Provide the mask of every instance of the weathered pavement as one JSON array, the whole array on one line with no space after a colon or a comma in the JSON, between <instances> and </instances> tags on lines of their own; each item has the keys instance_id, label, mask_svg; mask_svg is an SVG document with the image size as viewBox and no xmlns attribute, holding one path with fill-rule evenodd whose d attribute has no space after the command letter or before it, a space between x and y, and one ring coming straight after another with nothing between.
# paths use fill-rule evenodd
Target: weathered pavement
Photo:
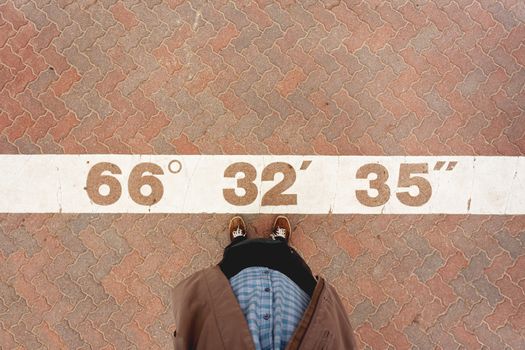
<instances>
[{"instance_id":1,"label":"weathered pavement","mask_svg":"<svg viewBox=\"0 0 525 350\"><path fill-rule=\"evenodd\" d=\"M69 153L222 154L487 155L519 156L525 153L525 4L519 1L458 0L420 1L336 1L270 2L139 1L1 0L0 9L0 152L6 154ZM343 299L362 348L481 348L525 348L525 218L521 216L416 215L291 215L295 230L292 241L314 270L335 285ZM181 278L218 260L227 241L226 229L229 215L140 215L0 214L0 343L7 348L170 348L173 320L168 292ZM271 225L272 215L246 216L252 235L263 235Z\"/></svg>"}]
</instances>

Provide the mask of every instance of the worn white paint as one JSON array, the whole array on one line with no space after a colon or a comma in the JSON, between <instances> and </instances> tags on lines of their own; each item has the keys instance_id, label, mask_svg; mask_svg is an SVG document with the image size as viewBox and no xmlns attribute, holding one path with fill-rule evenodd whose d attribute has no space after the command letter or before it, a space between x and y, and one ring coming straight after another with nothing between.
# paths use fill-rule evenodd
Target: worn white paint
<instances>
[{"instance_id":1,"label":"worn white paint","mask_svg":"<svg viewBox=\"0 0 525 350\"><path fill-rule=\"evenodd\" d=\"M0 212L7 213L176 213L262 213L347 214L355 213L370 214L438 214L525 214L525 157L511 157L427 156L423 157L316 156L210 155L0 155ZM400 163L429 163L429 174L421 175L431 183L433 191L430 201L419 207L409 207L399 202L395 195ZM164 169L164 175L158 175L164 186L164 194L161 200L153 206L143 206L135 203L130 199L127 189L127 180L132 167L141 162L152 162ZM92 166L99 162L109 162L118 165L122 171L122 175L116 175L122 186L122 195L115 204L103 206L92 203L85 190L87 174ZM293 186L284 193L297 193L297 206L260 206L262 195L283 177L278 173L274 181L261 182L261 172L265 165L277 161L290 163L296 170L297 178ZM252 164L257 170L256 184L260 192L254 203L244 206L235 206L228 203L223 196L222 189L235 187L235 179L224 178L224 170L229 164L242 161ZM380 163L389 170L388 184L391 189L390 201L379 207L367 207L356 200L355 189L366 189L369 181L355 179L357 169L365 163ZM458 161L453 171L433 171L436 161ZM168 172L168 163L176 158L182 165L181 171L176 174ZM304 160L312 160L307 170L298 170ZM418 190L414 187L409 193L416 195Z\"/></svg>"}]
</instances>

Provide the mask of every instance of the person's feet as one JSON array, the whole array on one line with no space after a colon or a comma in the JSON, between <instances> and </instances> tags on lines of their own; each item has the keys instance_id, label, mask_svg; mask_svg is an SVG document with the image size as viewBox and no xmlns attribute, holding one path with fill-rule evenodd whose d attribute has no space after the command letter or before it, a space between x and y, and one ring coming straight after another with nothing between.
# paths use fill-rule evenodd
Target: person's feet
<instances>
[{"instance_id":1,"label":"person's feet","mask_svg":"<svg viewBox=\"0 0 525 350\"><path fill-rule=\"evenodd\" d=\"M291 226L289 220L284 216L280 215L275 219L270 237L275 240L281 240L287 243L288 243L291 235Z\"/></svg>"},{"instance_id":2,"label":"person's feet","mask_svg":"<svg viewBox=\"0 0 525 350\"><path fill-rule=\"evenodd\" d=\"M246 231L246 226L244 220L239 216L235 216L230 220L229 227L229 231L230 241L232 242L235 240L242 240L247 238Z\"/></svg>"}]
</instances>

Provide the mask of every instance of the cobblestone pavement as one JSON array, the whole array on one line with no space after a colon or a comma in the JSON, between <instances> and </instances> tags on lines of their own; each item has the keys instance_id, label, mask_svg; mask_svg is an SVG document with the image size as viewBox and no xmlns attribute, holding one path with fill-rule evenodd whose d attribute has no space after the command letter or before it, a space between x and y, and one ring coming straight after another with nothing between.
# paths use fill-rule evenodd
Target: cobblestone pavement
<instances>
[{"instance_id":1,"label":"cobblestone pavement","mask_svg":"<svg viewBox=\"0 0 525 350\"><path fill-rule=\"evenodd\" d=\"M146 1L0 0L0 153L309 154L382 155L523 155L525 151L525 2L517 0L359 1L256 1ZM341 295L362 348L457 348L524 349L525 343L525 216L411 215L291 215L295 230L292 241L315 271L333 283ZM169 290L186 275L218 261L228 239L225 231L229 215L129 215L1 214L0 223L0 343L7 348L80 348L84 349L171 348L172 319ZM272 215L246 216L253 234L260 236L271 226Z\"/></svg>"}]
</instances>

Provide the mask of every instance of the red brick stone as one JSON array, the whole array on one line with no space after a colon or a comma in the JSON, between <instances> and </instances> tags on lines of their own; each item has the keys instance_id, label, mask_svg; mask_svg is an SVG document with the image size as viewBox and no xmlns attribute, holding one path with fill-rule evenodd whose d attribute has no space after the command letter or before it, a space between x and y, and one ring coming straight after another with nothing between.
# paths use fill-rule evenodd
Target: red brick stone
<instances>
[{"instance_id":1,"label":"red brick stone","mask_svg":"<svg viewBox=\"0 0 525 350\"><path fill-rule=\"evenodd\" d=\"M49 68L43 57L37 54L31 44L30 44L25 47L19 50L18 53L24 62L32 69L33 73L38 76L40 73Z\"/></svg>"},{"instance_id":2,"label":"red brick stone","mask_svg":"<svg viewBox=\"0 0 525 350\"><path fill-rule=\"evenodd\" d=\"M128 74L134 70L138 67L131 56L121 45L117 44L107 52L109 56L115 64L121 68L124 73Z\"/></svg>"},{"instance_id":3,"label":"red brick stone","mask_svg":"<svg viewBox=\"0 0 525 350\"><path fill-rule=\"evenodd\" d=\"M137 19L134 13L127 9L121 2L118 2L110 8L110 10L115 18L124 25L125 29L129 31L133 27L137 25L138 23Z\"/></svg>"},{"instance_id":4,"label":"red brick stone","mask_svg":"<svg viewBox=\"0 0 525 350\"><path fill-rule=\"evenodd\" d=\"M510 141L506 135L502 135L495 140L494 139L493 144L496 148L499 154L506 156L516 156L520 155L520 150L518 146L511 142Z\"/></svg>"},{"instance_id":5,"label":"red brick stone","mask_svg":"<svg viewBox=\"0 0 525 350\"><path fill-rule=\"evenodd\" d=\"M521 255L516 261L514 265L507 269L507 273L515 283L519 282L521 280L525 277L525 255Z\"/></svg>"},{"instance_id":6,"label":"red brick stone","mask_svg":"<svg viewBox=\"0 0 525 350\"><path fill-rule=\"evenodd\" d=\"M22 12L18 10L15 6L13 6L12 2L6 2L0 6L0 12L2 13L2 17L8 22L12 25L15 30L19 30L20 28L28 23L24 16Z\"/></svg>"},{"instance_id":7,"label":"red brick stone","mask_svg":"<svg viewBox=\"0 0 525 350\"><path fill-rule=\"evenodd\" d=\"M163 129L170 124L172 118L168 118L163 112L159 112L150 119L148 123L143 129L139 131L144 137L145 141L148 142L159 134L161 131Z\"/></svg>"},{"instance_id":8,"label":"red brick stone","mask_svg":"<svg viewBox=\"0 0 525 350\"><path fill-rule=\"evenodd\" d=\"M449 283L451 281L456 278L457 274L465 267L468 265L468 261L466 260L464 256L461 252L458 252L449 258L444 266L438 270L438 272L445 283Z\"/></svg>"},{"instance_id":9,"label":"red brick stone","mask_svg":"<svg viewBox=\"0 0 525 350\"><path fill-rule=\"evenodd\" d=\"M55 258L66 249L61 245L61 244L57 237L53 236L48 229L44 225L44 227L37 231L33 233L35 238L46 252L48 253L50 257Z\"/></svg>"},{"instance_id":10,"label":"red brick stone","mask_svg":"<svg viewBox=\"0 0 525 350\"><path fill-rule=\"evenodd\" d=\"M13 142L19 138L23 136L27 129L29 129L34 123L31 117L28 113L23 113L22 115L17 117L13 122L5 131L9 141Z\"/></svg>"},{"instance_id":11,"label":"red brick stone","mask_svg":"<svg viewBox=\"0 0 525 350\"><path fill-rule=\"evenodd\" d=\"M370 298L374 305L378 306L387 300L387 295L381 290L379 282L375 281L368 277L364 276L364 277L357 279L357 286L363 295L368 295L366 296Z\"/></svg>"},{"instance_id":12,"label":"red brick stone","mask_svg":"<svg viewBox=\"0 0 525 350\"><path fill-rule=\"evenodd\" d=\"M132 153L137 154L149 154L153 153L153 147L147 143L144 139L142 135L138 134L137 134L132 137L124 141L131 147L131 149Z\"/></svg>"},{"instance_id":13,"label":"red brick stone","mask_svg":"<svg viewBox=\"0 0 525 350\"><path fill-rule=\"evenodd\" d=\"M36 303L40 297L36 290L34 286L29 283L22 275L16 275L13 281L12 280L12 285L16 291L18 295L25 299L30 306L34 302Z\"/></svg>"},{"instance_id":14,"label":"red brick stone","mask_svg":"<svg viewBox=\"0 0 525 350\"><path fill-rule=\"evenodd\" d=\"M382 148L375 143L368 134L365 134L355 142L356 145L359 149L362 154L373 155L378 155L383 154L383 152Z\"/></svg>"},{"instance_id":15,"label":"red brick stone","mask_svg":"<svg viewBox=\"0 0 525 350\"><path fill-rule=\"evenodd\" d=\"M181 136L171 141L171 145L172 144L176 147L177 151L181 154L200 154L200 150L191 142L189 141L188 137L184 134L181 135Z\"/></svg>"},{"instance_id":16,"label":"red brick stone","mask_svg":"<svg viewBox=\"0 0 525 350\"><path fill-rule=\"evenodd\" d=\"M130 95L131 99L131 102L135 108L143 112L148 118L155 115L159 113L157 107L153 101L149 98L144 95L141 90L136 90Z\"/></svg>"},{"instance_id":17,"label":"red brick stone","mask_svg":"<svg viewBox=\"0 0 525 350\"><path fill-rule=\"evenodd\" d=\"M231 89L229 89L219 96L219 98L223 103L224 107L232 111L236 118L239 119L245 115L249 113L249 109L243 99L239 98Z\"/></svg>"},{"instance_id":18,"label":"red brick stone","mask_svg":"<svg viewBox=\"0 0 525 350\"><path fill-rule=\"evenodd\" d=\"M525 46L523 45L522 44L519 48L519 49L513 51L512 54L516 60L521 66L525 66Z\"/></svg>"},{"instance_id":19,"label":"red brick stone","mask_svg":"<svg viewBox=\"0 0 525 350\"><path fill-rule=\"evenodd\" d=\"M80 124L80 123L76 117L73 113L68 113L65 117L61 119L59 123L54 127L50 128L49 132L57 142L67 136L71 130L75 127Z\"/></svg>"},{"instance_id":20,"label":"red brick stone","mask_svg":"<svg viewBox=\"0 0 525 350\"><path fill-rule=\"evenodd\" d=\"M513 260L507 252L503 252L492 260L491 265L487 267L484 271L490 282L494 283L502 277L504 273L512 264Z\"/></svg>"},{"instance_id":21,"label":"red brick stone","mask_svg":"<svg viewBox=\"0 0 525 350\"><path fill-rule=\"evenodd\" d=\"M460 323L454 326L453 326L451 330L454 337L458 343L468 348L479 348L481 345L477 339L474 333L467 330L463 324Z\"/></svg>"},{"instance_id":22,"label":"red brick stone","mask_svg":"<svg viewBox=\"0 0 525 350\"><path fill-rule=\"evenodd\" d=\"M11 24L7 23L3 20L0 25L0 29L4 34L0 39L0 47L3 47L10 38L15 35L16 31L13 28Z\"/></svg>"},{"instance_id":23,"label":"red brick stone","mask_svg":"<svg viewBox=\"0 0 525 350\"><path fill-rule=\"evenodd\" d=\"M410 347L410 343L409 343L405 334L396 329L396 328L391 322L384 327L379 330L383 335L385 340L395 348L401 349L402 348L406 348Z\"/></svg>"},{"instance_id":24,"label":"red brick stone","mask_svg":"<svg viewBox=\"0 0 525 350\"><path fill-rule=\"evenodd\" d=\"M438 274L434 276L434 277L427 281L427 285L431 290L432 294L439 298L442 304L446 306L450 305L456 300L456 296L452 287L448 284L443 282L442 277Z\"/></svg>"},{"instance_id":25,"label":"red brick stone","mask_svg":"<svg viewBox=\"0 0 525 350\"><path fill-rule=\"evenodd\" d=\"M45 115L38 118L33 126L29 129L27 133L31 138L32 141L35 142L46 135L51 127L56 126L57 122L53 117L52 113L46 113Z\"/></svg>"},{"instance_id":26,"label":"red brick stone","mask_svg":"<svg viewBox=\"0 0 525 350\"><path fill-rule=\"evenodd\" d=\"M521 331L523 328L523 324L525 324L525 303L522 303L513 316L509 317L509 321L513 328L517 331Z\"/></svg>"},{"instance_id":27,"label":"red brick stone","mask_svg":"<svg viewBox=\"0 0 525 350\"><path fill-rule=\"evenodd\" d=\"M506 298L496 306L493 313L485 318L485 321L489 326L492 330L495 330L502 326L504 326L508 319L512 315L516 312L516 308L514 307L509 299Z\"/></svg>"},{"instance_id":28,"label":"red brick stone","mask_svg":"<svg viewBox=\"0 0 525 350\"><path fill-rule=\"evenodd\" d=\"M416 28L420 28L426 24L425 17L420 15L419 9L416 9L412 3L407 3L404 5L397 9L403 16L405 19L412 23L413 23Z\"/></svg>"},{"instance_id":29,"label":"red brick stone","mask_svg":"<svg viewBox=\"0 0 525 350\"><path fill-rule=\"evenodd\" d=\"M337 155L337 148L333 145L331 144L327 141L325 136L321 134L319 134L312 142L312 146L313 146L316 153L320 155Z\"/></svg>"},{"instance_id":30,"label":"red brick stone","mask_svg":"<svg viewBox=\"0 0 525 350\"><path fill-rule=\"evenodd\" d=\"M397 329L403 329L407 326L417 321L421 314L421 308L417 302L416 299L412 299L409 303L403 305L399 313L394 316L393 320L392 320Z\"/></svg>"},{"instance_id":31,"label":"red brick stone","mask_svg":"<svg viewBox=\"0 0 525 350\"><path fill-rule=\"evenodd\" d=\"M64 348L68 346L64 343L60 336L52 329L46 321L45 320L35 328L35 334L38 336L39 340L43 342L43 344L49 348Z\"/></svg>"},{"instance_id":32,"label":"red brick stone","mask_svg":"<svg viewBox=\"0 0 525 350\"><path fill-rule=\"evenodd\" d=\"M114 275L109 274L101 280L102 285L108 294L114 298L118 304L122 304L129 297L129 293L127 290L125 285L119 282L115 279Z\"/></svg>"},{"instance_id":33,"label":"red brick stone","mask_svg":"<svg viewBox=\"0 0 525 350\"><path fill-rule=\"evenodd\" d=\"M93 117L87 118L82 119L79 125L72 130L71 134L80 142L81 142L93 135L93 130L98 126L102 124L102 120L99 119L97 115Z\"/></svg>"},{"instance_id":34,"label":"red brick stone","mask_svg":"<svg viewBox=\"0 0 525 350\"><path fill-rule=\"evenodd\" d=\"M10 95L15 97L23 91L26 90L27 85L32 81L36 79L36 77L30 67L26 66L23 70L17 73L16 76L5 85L5 91Z\"/></svg>"},{"instance_id":35,"label":"red brick stone","mask_svg":"<svg viewBox=\"0 0 525 350\"><path fill-rule=\"evenodd\" d=\"M129 277L134 271L137 266L143 263L143 259L141 258L139 252L134 251L129 254L125 256L118 266L114 267L111 272L114 277L119 281L123 281Z\"/></svg>"},{"instance_id":36,"label":"red brick stone","mask_svg":"<svg viewBox=\"0 0 525 350\"><path fill-rule=\"evenodd\" d=\"M334 237L339 246L343 248L352 258L355 258L361 254L363 250L363 248L358 240L354 236L354 235L344 228L342 228L334 233Z\"/></svg>"},{"instance_id":37,"label":"red brick stone","mask_svg":"<svg viewBox=\"0 0 525 350\"><path fill-rule=\"evenodd\" d=\"M63 148L65 153L78 154L83 154L87 153L87 152L86 148L79 143L73 135L69 134L68 135L60 139L59 143Z\"/></svg>"},{"instance_id":38,"label":"red brick stone","mask_svg":"<svg viewBox=\"0 0 525 350\"><path fill-rule=\"evenodd\" d=\"M115 135L107 139L101 140L102 143L112 151L112 153L119 154L132 154L130 146L123 143L120 139L118 135Z\"/></svg>"},{"instance_id":39,"label":"red brick stone","mask_svg":"<svg viewBox=\"0 0 525 350\"><path fill-rule=\"evenodd\" d=\"M59 36L60 32L55 23L51 23L43 28L38 34L31 42L31 43L35 48L36 51L40 51L48 47L54 38Z\"/></svg>"},{"instance_id":40,"label":"red brick stone","mask_svg":"<svg viewBox=\"0 0 525 350\"><path fill-rule=\"evenodd\" d=\"M53 83L52 88L58 98L59 97L66 92L70 90L70 89L75 82L79 81L81 77L79 75L76 69L73 67L67 71L62 74L58 80Z\"/></svg>"},{"instance_id":41,"label":"red brick stone","mask_svg":"<svg viewBox=\"0 0 525 350\"><path fill-rule=\"evenodd\" d=\"M97 234L93 228L88 226L85 230L80 231L79 236L85 246L90 249L96 258L99 258L106 253L109 252L109 248L105 244L103 239Z\"/></svg>"},{"instance_id":42,"label":"red brick stone","mask_svg":"<svg viewBox=\"0 0 525 350\"><path fill-rule=\"evenodd\" d=\"M479 3L473 2L471 6L467 7L466 10L473 21L479 22L485 31L492 27L496 24L489 12L485 10L481 7Z\"/></svg>"},{"instance_id":43,"label":"red brick stone","mask_svg":"<svg viewBox=\"0 0 525 350\"><path fill-rule=\"evenodd\" d=\"M370 29L361 21L357 21L356 23L360 23L360 25L352 31L352 35L350 37L343 39L343 44L345 45L349 52L353 52L357 50L362 47L366 40L370 37L371 33Z\"/></svg>"},{"instance_id":44,"label":"red brick stone","mask_svg":"<svg viewBox=\"0 0 525 350\"><path fill-rule=\"evenodd\" d=\"M161 66L164 67L169 74L172 74L182 68L182 66L177 59L177 57L171 53L166 45L163 45L155 49L152 53L155 57Z\"/></svg>"},{"instance_id":45,"label":"red brick stone","mask_svg":"<svg viewBox=\"0 0 525 350\"><path fill-rule=\"evenodd\" d=\"M126 77L119 68L108 73L104 78L104 79L96 84L96 88L99 92L101 96L105 96L109 93L114 90L117 84L125 79Z\"/></svg>"},{"instance_id":46,"label":"red brick stone","mask_svg":"<svg viewBox=\"0 0 525 350\"><path fill-rule=\"evenodd\" d=\"M146 347L150 343L150 339L148 335L143 329L139 328L136 322L131 322L130 324L126 325L126 326L125 330L130 340L140 348L142 348Z\"/></svg>"},{"instance_id":47,"label":"red brick stone","mask_svg":"<svg viewBox=\"0 0 525 350\"><path fill-rule=\"evenodd\" d=\"M297 68L288 72L284 77L277 85L277 89L284 98L292 91L296 89L299 84L307 78L307 77L300 68Z\"/></svg>"},{"instance_id":48,"label":"red brick stone","mask_svg":"<svg viewBox=\"0 0 525 350\"><path fill-rule=\"evenodd\" d=\"M243 154L246 152L243 145L236 141L232 135L230 134L229 134L225 136L218 139L218 142L224 154Z\"/></svg>"},{"instance_id":49,"label":"red brick stone","mask_svg":"<svg viewBox=\"0 0 525 350\"><path fill-rule=\"evenodd\" d=\"M219 52L223 49L229 44L230 40L239 35L239 32L234 24L228 23L225 27L221 28L215 37L209 40L208 44L209 43L215 53Z\"/></svg>"},{"instance_id":50,"label":"red brick stone","mask_svg":"<svg viewBox=\"0 0 525 350\"><path fill-rule=\"evenodd\" d=\"M176 30L171 37L166 40L166 44L170 51L172 51L172 52L182 46L187 39L192 36L193 33L191 28L187 23L183 23L180 27L176 29Z\"/></svg>"},{"instance_id":51,"label":"red brick stone","mask_svg":"<svg viewBox=\"0 0 525 350\"><path fill-rule=\"evenodd\" d=\"M377 29L378 30L373 31L371 37L366 41L369 47L372 52L376 52L385 46L396 34L396 32L390 25L386 24Z\"/></svg>"},{"instance_id":52,"label":"red brick stone","mask_svg":"<svg viewBox=\"0 0 525 350\"><path fill-rule=\"evenodd\" d=\"M10 38L9 42L14 52L18 52L18 51L26 46L30 40L36 36L38 32L35 28L32 23L28 23L19 29L14 37Z\"/></svg>"},{"instance_id":53,"label":"red brick stone","mask_svg":"<svg viewBox=\"0 0 525 350\"><path fill-rule=\"evenodd\" d=\"M90 344L97 347L101 349L104 348L108 348L109 346L108 342L104 338L104 336L101 331L98 330L88 318L85 321L77 325L76 329L80 335L84 339L90 339Z\"/></svg>"},{"instance_id":54,"label":"red brick stone","mask_svg":"<svg viewBox=\"0 0 525 350\"><path fill-rule=\"evenodd\" d=\"M239 9L244 12L245 12L247 17L252 21L257 24L260 30L262 31L266 28L272 25L273 21L268 15L267 13L262 10L254 3L239 3Z\"/></svg>"},{"instance_id":55,"label":"red brick stone","mask_svg":"<svg viewBox=\"0 0 525 350\"><path fill-rule=\"evenodd\" d=\"M47 48L43 49L40 53L45 60L47 64L53 68L57 74L61 74L69 69L70 69L71 65L67 61L66 57L61 54L57 52L56 47L52 44L47 47Z\"/></svg>"},{"instance_id":56,"label":"red brick stone","mask_svg":"<svg viewBox=\"0 0 525 350\"><path fill-rule=\"evenodd\" d=\"M437 319L446 312L448 305L443 305L436 297L432 302L422 305L421 317L417 319L420 325L425 328L430 327L434 324L436 319Z\"/></svg>"},{"instance_id":57,"label":"red brick stone","mask_svg":"<svg viewBox=\"0 0 525 350\"><path fill-rule=\"evenodd\" d=\"M189 93L193 96L203 91L208 85L208 83L216 79L216 77L210 69L208 69L200 72L189 82L186 85L186 89L187 87Z\"/></svg>"},{"instance_id":58,"label":"red brick stone","mask_svg":"<svg viewBox=\"0 0 525 350\"><path fill-rule=\"evenodd\" d=\"M271 136L265 139L264 139L263 143L267 146L270 153L271 154L284 155L289 154L291 153L291 149L289 145L281 140L279 136L275 134L272 134Z\"/></svg>"},{"instance_id":59,"label":"red brick stone","mask_svg":"<svg viewBox=\"0 0 525 350\"><path fill-rule=\"evenodd\" d=\"M359 328L355 330L360 336L363 341L370 346L375 349L388 349L388 344L384 340L383 336L379 333L373 329L369 323L366 323Z\"/></svg>"}]
</instances>

